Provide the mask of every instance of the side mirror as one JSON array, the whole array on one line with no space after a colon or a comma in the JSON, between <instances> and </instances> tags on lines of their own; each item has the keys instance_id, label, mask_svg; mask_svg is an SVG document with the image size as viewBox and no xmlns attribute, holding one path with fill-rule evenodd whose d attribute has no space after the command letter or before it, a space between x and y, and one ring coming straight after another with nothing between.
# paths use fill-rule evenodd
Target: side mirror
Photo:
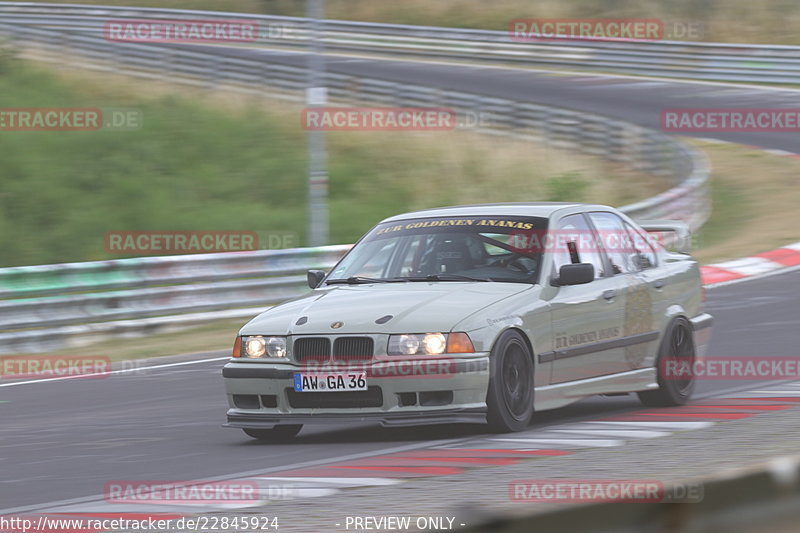
<instances>
[{"instance_id":1,"label":"side mirror","mask_svg":"<svg viewBox=\"0 0 800 533\"><path fill-rule=\"evenodd\" d=\"M313 289L317 288L325 277L326 273L321 270L309 270L307 273L307 281L310 288Z\"/></svg>"},{"instance_id":2,"label":"side mirror","mask_svg":"<svg viewBox=\"0 0 800 533\"><path fill-rule=\"evenodd\" d=\"M577 285L589 283L594 280L595 273L594 270L594 265L590 263L577 263L575 264L567 264L561 266L559 272L558 285L563 286Z\"/></svg>"}]
</instances>

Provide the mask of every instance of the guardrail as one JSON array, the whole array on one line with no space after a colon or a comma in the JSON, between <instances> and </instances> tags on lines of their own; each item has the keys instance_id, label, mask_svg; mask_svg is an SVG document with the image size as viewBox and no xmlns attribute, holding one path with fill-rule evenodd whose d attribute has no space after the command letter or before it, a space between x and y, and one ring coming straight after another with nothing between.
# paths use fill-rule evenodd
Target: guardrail
<instances>
[{"instance_id":1,"label":"guardrail","mask_svg":"<svg viewBox=\"0 0 800 533\"><path fill-rule=\"evenodd\" d=\"M250 316L272 303L300 294L305 288L303 274L309 268L329 268L345 247L274 252L269 251L108 261L104 262L0 269L0 326L0 352L52 349L77 336L152 328L164 324L206 321L224 316ZM621 208L635 218L679 219L698 229L710 215L710 202L707 191L708 167L702 155L665 134L610 118L530 103L367 78L359 78L328 72L325 79L331 101L398 106L432 106L452 108L459 114L471 113L488 118L479 131L523 138L598 156L624 164L644 175L666 176L675 186L658 196ZM189 49L128 42L111 42L98 35L8 23L5 16L0 21L0 35L10 39L24 57L135 76L302 102L306 81L304 69L241 58L222 57ZM102 8L96 11L122 13L128 8ZM129 16L140 15L143 10L134 10Z\"/></svg>"},{"instance_id":2,"label":"guardrail","mask_svg":"<svg viewBox=\"0 0 800 533\"><path fill-rule=\"evenodd\" d=\"M276 303L307 291L306 274L307 269L329 269L350 246L342 245L313 248L138 258L105 261L6 268L0 269L0 325L0 353L47 350L63 346L73 337L90 335L99 336L153 329L165 325L200 323L222 318L249 317Z\"/></svg>"},{"instance_id":3,"label":"guardrail","mask_svg":"<svg viewBox=\"0 0 800 533\"><path fill-rule=\"evenodd\" d=\"M322 38L327 49L334 51L412 57L512 63L555 68L589 70L710 80L770 83L800 83L800 46L689 42L656 40L628 42L579 39L539 40L528 42L513 41L507 31L498 31L325 20ZM110 20L182 19L223 20L237 19L257 22L261 27L261 38L255 43L267 46L306 47L308 37L307 18L152 8L114 7L62 4L34 4L18 2L0 2L0 17L5 23L52 28L102 37L104 23Z\"/></svg>"}]
</instances>

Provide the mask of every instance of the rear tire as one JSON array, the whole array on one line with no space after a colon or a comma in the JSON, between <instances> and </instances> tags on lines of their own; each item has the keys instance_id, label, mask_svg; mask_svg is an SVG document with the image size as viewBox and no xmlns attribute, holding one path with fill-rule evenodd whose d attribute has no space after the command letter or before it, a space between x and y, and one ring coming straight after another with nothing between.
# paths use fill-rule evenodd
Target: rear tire
<instances>
[{"instance_id":1,"label":"rear tire","mask_svg":"<svg viewBox=\"0 0 800 533\"><path fill-rule=\"evenodd\" d=\"M683 367L693 370L695 359L695 350L691 325L685 318L679 317L671 322L665 333L656 362L657 377L659 388L655 390L643 391L637 393L641 402L646 406L653 407L664 407L684 405L688 402L694 389L695 383L693 375L689 373L685 379L666 375L667 362L676 361Z\"/></svg>"},{"instance_id":2,"label":"rear tire","mask_svg":"<svg viewBox=\"0 0 800 533\"><path fill-rule=\"evenodd\" d=\"M524 339L518 332L510 330L503 333L496 342L490 354L490 367L491 375L487 395L487 421L492 432L499 433L515 432L525 430L530 423L533 413L534 368L532 356Z\"/></svg>"},{"instance_id":3,"label":"rear tire","mask_svg":"<svg viewBox=\"0 0 800 533\"><path fill-rule=\"evenodd\" d=\"M302 428L301 424L279 425L269 429L253 428L243 428L244 433L253 438L263 442L283 442L288 441L297 435Z\"/></svg>"}]
</instances>

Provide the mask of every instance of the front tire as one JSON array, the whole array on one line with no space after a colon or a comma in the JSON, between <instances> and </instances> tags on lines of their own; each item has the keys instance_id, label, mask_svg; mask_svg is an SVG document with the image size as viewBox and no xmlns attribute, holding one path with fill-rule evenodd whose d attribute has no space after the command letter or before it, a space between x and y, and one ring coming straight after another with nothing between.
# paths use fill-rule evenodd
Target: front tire
<instances>
[{"instance_id":1,"label":"front tire","mask_svg":"<svg viewBox=\"0 0 800 533\"><path fill-rule=\"evenodd\" d=\"M490 356L490 367L491 375L487 395L487 422L493 432L502 433L522 431L529 425L533 414L534 369L532 356L525 340L517 331L509 330L501 335L492 349Z\"/></svg>"},{"instance_id":2,"label":"front tire","mask_svg":"<svg viewBox=\"0 0 800 533\"><path fill-rule=\"evenodd\" d=\"M656 362L657 377L659 388L655 390L643 391L637 393L641 402L646 406L653 407L664 407L684 405L688 402L694 389L695 381L691 371L694 367L695 357L695 350L691 325L685 318L680 317L672 321L668 327L661 345ZM675 368L682 368L689 369L686 377L669 376L667 370L670 366L670 362L676 363Z\"/></svg>"},{"instance_id":3,"label":"front tire","mask_svg":"<svg viewBox=\"0 0 800 533\"><path fill-rule=\"evenodd\" d=\"M263 442L282 442L289 441L298 434L302 427L302 424L287 424L285 425L279 425L269 429L253 428L243 428L244 433L253 438Z\"/></svg>"}]
</instances>

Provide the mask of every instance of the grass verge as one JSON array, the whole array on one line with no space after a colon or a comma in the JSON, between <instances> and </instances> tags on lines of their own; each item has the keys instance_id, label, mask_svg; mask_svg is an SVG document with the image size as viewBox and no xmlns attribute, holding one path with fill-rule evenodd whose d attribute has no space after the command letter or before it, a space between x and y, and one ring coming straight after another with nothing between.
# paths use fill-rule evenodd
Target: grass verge
<instances>
[{"instance_id":1,"label":"grass verge","mask_svg":"<svg viewBox=\"0 0 800 533\"><path fill-rule=\"evenodd\" d=\"M711 218L696 236L694 255L706 264L742 257L769 250L800 240L800 236L794 215L800 202L800 159L772 154L754 148L733 144L690 141L708 155L712 167L711 186L713 198L713 209Z\"/></svg>"},{"instance_id":2,"label":"grass verge","mask_svg":"<svg viewBox=\"0 0 800 533\"><path fill-rule=\"evenodd\" d=\"M249 319L229 319L181 329L166 329L154 334L124 336L112 339L106 339L95 342L90 338L81 338L81 345L49 351L45 355L54 357L85 358L106 357L113 362L142 359L162 356L209 352L219 350L230 351L238 331ZM20 356L0 356L0 368L4 357L18 358Z\"/></svg>"},{"instance_id":3,"label":"grass verge","mask_svg":"<svg viewBox=\"0 0 800 533\"><path fill-rule=\"evenodd\" d=\"M300 124L300 106L250 97L174 87L78 71L56 73L16 61L1 64L0 90L6 108L55 107L125 107L140 111L144 125L136 131L42 132L4 131L0 137L2 193L0 197L0 247L3 251L3 266L121 258L104 249L104 235L110 231L226 230L298 235L297 244L303 245L306 226L306 135ZM327 134L330 183L329 209L332 244L353 242L379 219L405 211L436 206L479 202L562 199L565 180L575 192L574 200L591 200L617 205L650 196L667 186L657 179L636 179L622 166L525 141L457 130L444 132L336 132Z\"/></svg>"}]
</instances>

